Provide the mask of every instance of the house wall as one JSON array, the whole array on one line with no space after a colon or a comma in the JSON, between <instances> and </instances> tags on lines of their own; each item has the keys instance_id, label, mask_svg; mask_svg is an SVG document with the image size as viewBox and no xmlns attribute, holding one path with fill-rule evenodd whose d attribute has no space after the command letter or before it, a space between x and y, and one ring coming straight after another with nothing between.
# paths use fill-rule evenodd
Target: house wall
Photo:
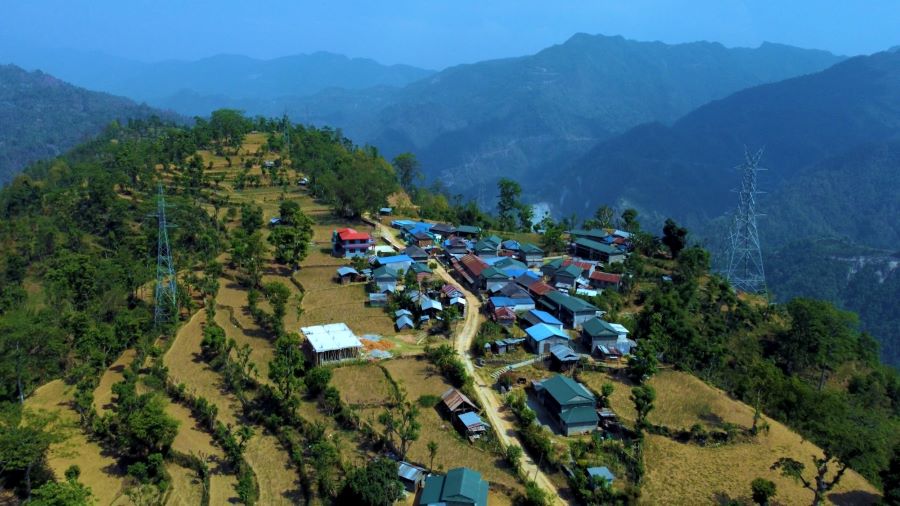
<instances>
[{"instance_id":1,"label":"house wall","mask_svg":"<svg viewBox=\"0 0 900 506\"><path fill-rule=\"evenodd\" d=\"M566 425L561 423L562 427L562 431L566 436L570 436L587 433L592 431L596 428L596 424L584 424Z\"/></svg>"},{"instance_id":2,"label":"house wall","mask_svg":"<svg viewBox=\"0 0 900 506\"><path fill-rule=\"evenodd\" d=\"M569 340L561 337L554 336L544 340L539 343L530 338L529 339L529 344L531 348L534 352L538 354L548 353L551 347L557 344L568 344Z\"/></svg>"}]
</instances>

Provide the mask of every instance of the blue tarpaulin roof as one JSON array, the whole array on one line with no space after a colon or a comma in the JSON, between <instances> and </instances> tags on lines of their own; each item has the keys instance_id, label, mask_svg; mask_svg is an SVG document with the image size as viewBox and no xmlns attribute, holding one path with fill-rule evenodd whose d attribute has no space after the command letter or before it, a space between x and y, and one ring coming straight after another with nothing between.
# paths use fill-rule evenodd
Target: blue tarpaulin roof
<instances>
[{"instance_id":1,"label":"blue tarpaulin roof","mask_svg":"<svg viewBox=\"0 0 900 506\"><path fill-rule=\"evenodd\" d=\"M338 276L342 277L348 275L355 274L353 275L359 274L354 268L346 266L337 269L337 272Z\"/></svg>"},{"instance_id":2,"label":"blue tarpaulin roof","mask_svg":"<svg viewBox=\"0 0 900 506\"><path fill-rule=\"evenodd\" d=\"M413 262L412 258L406 255L393 255L395 256L377 257L377 262L381 265L391 264L392 263Z\"/></svg>"},{"instance_id":3,"label":"blue tarpaulin roof","mask_svg":"<svg viewBox=\"0 0 900 506\"><path fill-rule=\"evenodd\" d=\"M588 468L587 471L588 475L594 480L599 479L604 479L611 483L613 482L615 478L613 474L607 467L603 466L604 467L596 467Z\"/></svg>"},{"instance_id":4,"label":"blue tarpaulin roof","mask_svg":"<svg viewBox=\"0 0 900 506\"><path fill-rule=\"evenodd\" d=\"M467 427L480 424L487 425L482 420L476 413L472 412L467 412L459 415L459 420Z\"/></svg>"}]
</instances>

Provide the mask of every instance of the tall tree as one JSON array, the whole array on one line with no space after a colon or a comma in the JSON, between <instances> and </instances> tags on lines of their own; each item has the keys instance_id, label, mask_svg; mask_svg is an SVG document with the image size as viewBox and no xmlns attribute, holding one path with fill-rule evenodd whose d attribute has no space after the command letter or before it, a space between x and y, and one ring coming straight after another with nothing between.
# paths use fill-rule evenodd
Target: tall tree
<instances>
[{"instance_id":1,"label":"tall tree","mask_svg":"<svg viewBox=\"0 0 900 506\"><path fill-rule=\"evenodd\" d=\"M296 333L288 333L279 337L275 343L274 357L270 362L269 377L275 384L276 390L284 403L288 406L296 405L297 400L296 396L303 384L302 374L305 369L305 359L302 352L300 338Z\"/></svg>"},{"instance_id":2,"label":"tall tree","mask_svg":"<svg viewBox=\"0 0 900 506\"><path fill-rule=\"evenodd\" d=\"M497 208L498 207L499 225L502 230L511 231L516 229L516 213L521 209L522 205L519 199L522 193L521 186L516 181L502 177L497 183L499 192Z\"/></svg>"},{"instance_id":3,"label":"tall tree","mask_svg":"<svg viewBox=\"0 0 900 506\"><path fill-rule=\"evenodd\" d=\"M388 459L380 458L371 462L364 467L356 468L349 472L341 494L337 500L337 504L352 504L364 506L391 506L403 496L403 487L397 476L398 463Z\"/></svg>"},{"instance_id":4,"label":"tall tree","mask_svg":"<svg viewBox=\"0 0 900 506\"><path fill-rule=\"evenodd\" d=\"M636 412L636 428L639 433L646 429L649 425L647 418L649 413L654 407L654 403L656 396L655 390L649 385L642 385L637 387L632 388L632 392L631 399L634 404Z\"/></svg>"},{"instance_id":5,"label":"tall tree","mask_svg":"<svg viewBox=\"0 0 900 506\"><path fill-rule=\"evenodd\" d=\"M420 169L420 165L416 157L413 153L407 152L397 155L393 160L393 165L395 169L400 186L412 197L415 192L415 183L423 178Z\"/></svg>"},{"instance_id":6,"label":"tall tree","mask_svg":"<svg viewBox=\"0 0 900 506\"><path fill-rule=\"evenodd\" d=\"M619 223L619 227L626 231L634 233L638 232L640 229L640 224L638 220L638 211L632 208L628 208L623 211L620 217Z\"/></svg>"},{"instance_id":7,"label":"tall tree","mask_svg":"<svg viewBox=\"0 0 900 506\"><path fill-rule=\"evenodd\" d=\"M663 236L662 243L668 247L672 254L673 258L677 258L686 245L688 232L686 228L678 226L675 221L670 218L665 221L663 229Z\"/></svg>"}]
</instances>

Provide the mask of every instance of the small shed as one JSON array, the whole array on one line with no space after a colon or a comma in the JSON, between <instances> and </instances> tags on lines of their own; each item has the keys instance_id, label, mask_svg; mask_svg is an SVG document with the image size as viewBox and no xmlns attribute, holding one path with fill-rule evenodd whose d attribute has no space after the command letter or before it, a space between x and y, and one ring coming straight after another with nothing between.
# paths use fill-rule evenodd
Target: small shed
<instances>
[{"instance_id":1,"label":"small shed","mask_svg":"<svg viewBox=\"0 0 900 506\"><path fill-rule=\"evenodd\" d=\"M393 213L393 209L390 207L383 207L379 209L379 214L384 215L390 215Z\"/></svg>"},{"instance_id":2,"label":"small shed","mask_svg":"<svg viewBox=\"0 0 900 506\"><path fill-rule=\"evenodd\" d=\"M425 469L410 463L401 460L398 464L398 478L403 484L405 489L410 492L415 492L423 485L424 481L428 474Z\"/></svg>"},{"instance_id":3,"label":"small shed","mask_svg":"<svg viewBox=\"0 0 900 506\"><path fill-rule=\"evenodd\" d=\"M516 313L512 308L508 307L499 307L494 310L492 315L495 322L503 326L508 327L512 326L515 322L516 318Z\"/></svg>"},{"instance_id":4,"label":"small shed","mask_svg":"<svg viewBox=\"0 0 900 506\"><path fill-rule=\"evenodd\" d=\"M452 388L441 394L441 406L450 414L462 413L472 411L477 411L478 409L477 405L457 389Z\"/></svg>"},{"instance_id":5,"label":"small shed","mask_svg":"<svg viewBox=\"0 0 900 506\"><path fill-rule=\"evenodd\" d=\"M338 281L342 284L348 284L351 282L356 280L359 276L359 272L352 267L346 266L337 268L337 277Z\"/></svg>"},{"instance_id":6,"label":"small shed","mask_svg":"<svg viewBox=\"0 0 900 506\"><path fill-rule=\"evenodd\" d=\"M489 429L489 425L483 421L477 413L473 412L466 412L464 413L458 413L454 415L454 424L459 432L471 440L480 438L482 434Z\"/></svg>"},{"instance_id":7,"label":"small shed","mask_svg":"<svg viewBox=\"0 0 900 506\"><path fill-rule=\"evenodd\" d=\"M395 325L398 331L413 329L414 325L413 321L411 317L406 315L404 315L397 318Z\"/></svg>"},{"instance_id":8,"label":"small shed","mask_svg":"<svg viewBox=\"0 0 900 506\"><path fill-rule=\"evenodd\" d=\"M557 344L550 348L551 363L557 370L568 370L578 363L580 356L565 344Z\"/></svg>"}]
</instances>

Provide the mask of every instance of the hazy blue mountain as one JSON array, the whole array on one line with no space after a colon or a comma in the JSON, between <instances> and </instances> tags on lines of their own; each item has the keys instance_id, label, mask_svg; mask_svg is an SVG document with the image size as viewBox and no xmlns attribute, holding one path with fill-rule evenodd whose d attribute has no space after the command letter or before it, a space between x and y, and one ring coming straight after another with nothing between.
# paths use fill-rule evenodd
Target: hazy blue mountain
<instances>
[{"instance_id":1,"label":"hazy blue mountain","mask_svg":"<svg viewBox=\"0 0 900 506\"><path fill-rule=\"evenodd\" d=\"M494 181L505 174L517 178L534 192L533 182L542 175L555 174L602 139L648 121L669 122L711 100L721 98L743 88L822 70L841 59L829 53L766 43L756 49L728 48L716 43L703 42L669 45L657 42L637 42L618 37L578 34L564 43L527 56L456 66L406 86L391 97L381 96L383 105L375 108L363 106L342 113L349 121L342 125L356 138L371 142L389 154L412 149L419 156L428 175L451 185L454 190L491 198L495 194ZM353 121L357 113L363 120Z\"/></svg>"},{"instance_id":2,"label":"hazy blue mountain","mask_svg":"<svg viewBox=\"0 0 900 506\"><path fill-rule=\"evenodd\" d=\"M732 168L741 162L744 147L765 148L764 164L769 170L761 175L760 184L766 191L775 192L794 177L807 177L807 184L798 179L794 190L801 191L805 185L814 184L826 167L808 168L830 157L841 155L863 144L885 142L900 134L900 53L886 52L870 56L853 58L818 73L747 89L701 107L668 126L657 123L642 125L596 146L566 171L566 179L572 182L556 202L563 211L591 212L599 204L607 202L625 203L643 210L648 214L671 215L695 224L701 224L735 206L735 195L728 190L738 186L739 174ZM851 165L833 170L844 173L854 170ZM884 188L878 200L882 205L888 188ZM840 196L840 187L836 184L830 191ZM823 198L808 200L810 207ZM845 193L840 199L852 198L853 194Z\"/></svg>"},{"instance_id":3,"label":"hazy blue mountain","mask_svg":"<svg viewBox=\"0 0 900 506\"><path fill-rule=\"evenodd\" d=\"M43 72L29 72L12 65L0 65L0 184L7 182L27 164L39 159L54 157L97 134L112 121L133 118L145 118L155 114L174 118L174 114L164 113L124 98L87 90L71 85Z\"/></svg>"},{"instance_id":4,"label":"hazy blue mountain","mask_svg":"<svg viewBox=\"0 0 900 506\"><path fill-rule=\"evenodd\" d=\"M255 113L257 108L274 99L287 96L305 96L330 88L362 89L379 86L401 86L430 75L433 71L406 65L382 65L370 59L356 58L325 52L293 55L266 60L237 55L218 55L193 61L176 60L146 63L114 57L100 53L59 50L21 50L8 52L7 57L26 68L43 70L80 86L126 96L159 106L176 105L182 114L206 114L230 101L241 101ZM192 102L177 99L185 93L213 106L203 109Z\"/></svg>"}]
</instances>

